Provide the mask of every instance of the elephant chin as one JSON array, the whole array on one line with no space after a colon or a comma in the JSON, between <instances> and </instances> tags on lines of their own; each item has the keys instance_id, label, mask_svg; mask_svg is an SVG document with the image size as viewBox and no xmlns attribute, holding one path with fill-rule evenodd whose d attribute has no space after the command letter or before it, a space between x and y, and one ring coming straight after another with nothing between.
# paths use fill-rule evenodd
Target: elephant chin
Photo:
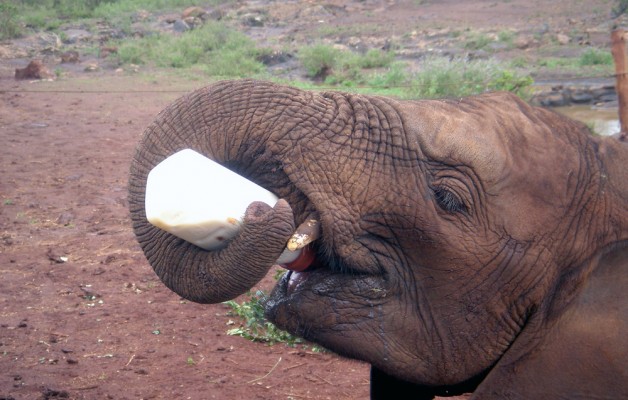
<instances>
[{"instance_id":1,"label":"elephant chin","mask_svg":"<svg viewBox=\"0 0 628 400\"><path fill-rule=\"evenodd\" d=\"M338 260L329 260L329 252L319 249L317 256L311 267L304 271L288 271L276 284L266 302L266 317L280 328L319 344L342 355L359 358L369 362L370 357L376 358L376 354L355 354L347 353L347 349L354 348L351 337L334 334L333 330L335 322L330 320L334 313L329 310L341 313L343 308L351 309L355 315L364 313L363 320L369 320L368 315L374 308L381 307L387 300L388 291L384 276L361 272L346 267L337 269ZM356 297L372 307L363 307L356 305Z\"/></svg>"}]
</instances>

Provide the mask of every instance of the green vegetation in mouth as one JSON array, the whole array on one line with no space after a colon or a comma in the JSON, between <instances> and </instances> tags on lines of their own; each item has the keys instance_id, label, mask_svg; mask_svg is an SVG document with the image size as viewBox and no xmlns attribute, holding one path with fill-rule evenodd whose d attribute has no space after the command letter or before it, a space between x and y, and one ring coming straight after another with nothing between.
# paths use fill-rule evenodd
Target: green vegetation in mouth
<instances>
[{"instance_id":1,"label":"green vegetation in mouth","mask_svg":"<svg viewBox=\"0 0 628 400\"><path fill-rule=\"evenodd\" d=\"M263 305L266 294L262 291L247 294L249 299L239 303L234 300L228 301L224 303L231 308L231 314L242 319L243 323L238 326L227 331L228 335L240 336L251 341L261 342L270 344L283 343L293 347L299 344L304 344L303 340L284 331L278 328L264 317L264 307Z\"/></svg>"},{"instance_id":2,"label":"green vegetation in mouth","mask_svg":"<svg viewBox=\"0 0 628 400\"><path fill-rule=\"evenodd\" d=\"M283 343L290 347L294 347L298 346L304 349L308 349L314 352L322 352L327 350L317 345L310 344L304 340L278 328L264 317L264 302L267 296L263 291L259 290L254 293L247 293L248 299L239 303L235 300L231 300L224 303L231 308L230 314L239 317L243 322L236 327L232 328L227 331L227 335L239 336L251 341L265 343L271 345L279 343ZM237 324L233 320L230 324Z\"/></svg>"}]
</instances>

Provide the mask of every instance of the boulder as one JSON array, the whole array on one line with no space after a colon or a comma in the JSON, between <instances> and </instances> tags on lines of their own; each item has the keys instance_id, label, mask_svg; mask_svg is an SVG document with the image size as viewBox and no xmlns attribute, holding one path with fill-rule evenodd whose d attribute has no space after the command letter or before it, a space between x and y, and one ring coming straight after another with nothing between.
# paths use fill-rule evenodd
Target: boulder
<instances>
[{"instance_id":1,"label":"boulder","mask_svg":"<svg viewBox=\"0 0 628 400\"><path fill-rule=\"evenodd\" d=\"M117 54L118 50L119 49L115 46L104 46L100 47L100 54L99 52L100 58L105 58L109 56L111 54Z\"/></svg>"},{"instance_id":2,"label":"boulder","mask_svg":"<svg viewBox=\"0 0 628 400\"><path fill-rule=\"evenodd\" d=\"M179 19L178 21L177 19L173 25L173 30L176 32L184 32L189 30L192 28L184 21Z\"/></svg>"},{"instance_id":3,"label":"boulder","mask_svg":"<svg viewBox=\"0 0 628 400\"><path fill-rule=\"evenodd\" d=\"M263 27L266 21L266 16L260 13L247 13L240 16L240 22L244 25L250 27Z\"/></svg>"},{"instance_id":4,"label":"boulder","mask_svg":"<svg viewBox=\"0 0 628 400\"><path fill-rule=\"evenodd\" d=\"M79 62L79 54L78 52L74 50L70 50L65 52L61 54L61 63L75 63Z\"/></svg>"},{"instance_id":5,"label":"boulder","mask_svg":"<svg viewBox=\"0 0 628 400\"><path fill-rule=\"evenodd\" d=\"M98 64L94 63L90 63L84 68L84 72L95 72L100 70L100 68Z\"/></svg>"},{"instance_id":6,"label":"boulder","mask_svg":"<svg viewBox=\"0 0 628 400\"><path fill-rule=\"evenodd\" d=\"M570 37L565 34L560 33L556 35L556 41L561 45L565 45L570 43Z\"/></svg>"},{"instance_id":7,"label":"boulder","mask_svg":"<svg viewBox=\"0 0 628 400\"><path fill-rule=\"evenodd\" d=\"M593 98L592 94L587 90L574 90L574 91L570 93L570 98L571 102L579 104L583 104L592 102Z\"/></svg>"},{"instance_id":8,"label":"boulder","mask_svg":"<svg viewBox=\"0 0 628 400\"><path fill-rule=\"evenodd\" d=\"M197 18L203 18L207 13L203 8L195 6L191 7L189 7L184 10L181 15L181 18L185 20L186 19L190 17Z\"/></svg>"},{"instance_id":9,"label":"boulder","mask_svg":"<svg viewBox=\"0 0 628 400\"><path fill-rule=\"evenodd\" d=\"M538 101L542 106L549 107L557 107L564 106L568 103L562 93L552 93L541 96Z\"/></svg>"},{"instance_id":10,"label":"boulder","mask_svg":"<svg viewBox=\"0 0 628 400\"><path fill-rule=\"evenodd\" d=\"M19 68L15 69L15 79L18 80L41 79L52 79L54 76L43 63L41 60L33 60L24 68Z\"/></svg>"},{"instance_id":11,"label":"boulder","mask_svg":"<svg viewBox=\"0 0 628 400\"><path fill-rule=\"evenodd\" d=\"M86 41L92 38L93 34L88 31L83 29L67 29L63 31L64 37L64 43L74 44L81 41Z\"/></svg>"}]
</instances>

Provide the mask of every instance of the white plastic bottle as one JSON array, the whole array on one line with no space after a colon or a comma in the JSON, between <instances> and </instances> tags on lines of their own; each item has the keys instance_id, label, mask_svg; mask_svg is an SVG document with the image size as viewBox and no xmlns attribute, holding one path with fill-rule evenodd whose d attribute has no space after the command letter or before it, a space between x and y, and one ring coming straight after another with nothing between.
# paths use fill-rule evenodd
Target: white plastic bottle
<instances>
[{"instance_id":1,"label":"white plastic bottle","mask_svg":"<svg viewBox=\"0 0 628 400\"><path fill-rule=\"evenodd\" d=\"M190 149L184 149L165 159L151 170L147 178L145 204L146 215L149 222L155 226L207 250L217 250L226 246L227 241L237 234L242 223L242 219L249 204L255 201L261 201L273 207L279 199L274 194L195 151ZM302 248L292 251L286 248L276 263L287 268L300 257Z\"/></svg>"}]
</instances>

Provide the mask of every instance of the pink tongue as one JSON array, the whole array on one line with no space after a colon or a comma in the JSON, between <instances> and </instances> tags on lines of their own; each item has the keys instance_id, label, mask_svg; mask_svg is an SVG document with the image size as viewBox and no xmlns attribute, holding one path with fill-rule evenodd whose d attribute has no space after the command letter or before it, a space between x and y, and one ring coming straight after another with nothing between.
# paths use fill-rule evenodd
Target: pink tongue
<instances>
[{"instance_id":1,"label":"pink tongue","mask_svg":"<svg viewBox=\"0 0 628 400\"><path fill-rule=\"evenodd\" d=\"M307 246L303 248L302 247L301 252L297 258L293 261L287 264L283 264L280 266L288 270L297 271L303 271L307 269L311 265L315 258L314 252L312 250L309 246Z\"/></svg>"}]
</instances>

